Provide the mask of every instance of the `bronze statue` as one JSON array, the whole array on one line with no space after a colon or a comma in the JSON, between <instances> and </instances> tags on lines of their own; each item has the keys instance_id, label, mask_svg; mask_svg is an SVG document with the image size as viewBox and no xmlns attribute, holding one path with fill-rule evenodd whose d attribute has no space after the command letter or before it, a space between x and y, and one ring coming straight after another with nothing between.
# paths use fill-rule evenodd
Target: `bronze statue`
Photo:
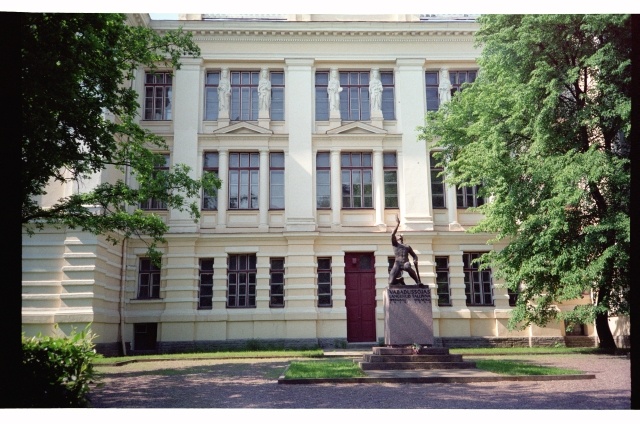
<instances>
[{"instance_id":1,"label":"bronze statue","mask_svg":"<svg viewBox=\"0 0 640 424\"><path fill-rule=\"evenodd\" d=\"M399 219L396 215L397 225L392 233L391 238L395 256L395 262L390 271L389 278L389 285L403 285L402 272L406 271L416 283L419 286L423 286L417 273L413 269L409 260L409 255L412 255L414 267L418 270L418 257L409 244L403 244L403 236L401 235L396 236L400 223Z\"/></svg>"}]
</instances>

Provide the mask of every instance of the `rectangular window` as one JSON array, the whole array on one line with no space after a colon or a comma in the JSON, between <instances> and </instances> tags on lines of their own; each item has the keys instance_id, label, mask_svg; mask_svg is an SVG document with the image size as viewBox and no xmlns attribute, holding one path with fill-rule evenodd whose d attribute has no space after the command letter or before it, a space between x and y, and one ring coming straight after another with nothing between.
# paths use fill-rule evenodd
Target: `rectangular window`
<instances>
[{"instance_id":1,"label":"rectangular window","mask_svg":"<svg viewBox=\"0 0 640 424\"><path fill-rule=\"evenodd\" d=\"M203 173L213 173L217 176L218 175L219 157L218 152L205 152L203 159ZM217 189L215 188L210 192L204 192L202 198L202 210L217 210Z\"/></svg>"},{"instance_id":2,"label":"rectangular window","mask_svg":"<svg viewBox=\"0 0 640 424\"><path fill-rule=\"evenodd\" d=\"M199 283L198 304L198 309L212 309L213 287L213 277L214 269L213 271L214 259L204 258L200 260L200 266L199 273L200 279Z\"/></svg>"},{"instance_id":3,"label":"rectangular window","mask_svg":"<svg viewBox=\"0 0 640 424\"><path fill-rule=\"evenodd\" d=\"M329 121L329 102L327 89L328 87L329 75L329 71L321 71L315 73L315 119L318 121Z\"/></svg>"},{"instance_id":4,"label":"rectangular window","mask_svg":"<svg viewBox=\"0 0 640 424\"><path fill-rule=\"evenodd\" d=\"M284 183L284 153L280 152L275 153L270 153L270 202L269 209L284 209L284 194L285 190Z\"/></svg>"},{"instance_id":5,"label":"rectangular window","mask_svg":"<svg viewBox=\"0 0 640 424\"><path fill-rule=\"evenodd\" d=\"M259 153L229 153L229 209L258 209L259 179Z\"/></svg>"},{"instance_id":6,"label":"rectangular window","mask_svg":"<svg viewBox=\"0 0 640 424\"><path fill-rule=\"evenodd\" d=\"M332 307L331 268L331 257L324 257L322 258L318 258L317 272L318 276L318 307Z\"/></svg>"},{"instance_id":7,"label":"rectangular window","mask_svg":"<svg viewBox=\"0 0 640 424\"><path fill-rule=\"evenodd\" d=\"M172 73L168 72L159 72L155 73L145 73L145 81L144 120L172 120Z\"/></svg>"},{"instance_id":8,"label":"rectangular window","mask_svg":"<svg viewBox=\"0 0 640 424\"><path fill-rule=\"evenodd\" d=\"M340 93L340 112L342 120L353 121L370 120L370 108L369 87L370 72L357 72L339 72L340 84L342 90Z\"/></svg>"},{"instance_id":9,"label":"rectangular window","mask_svg":"<svg viewBox=\"0 0 640 424\"><path fill-rule=\"evenodd\" d=\"M465 83L471 83L475 81L477 74L477 70L468 70L466 71L449 71L450 80L452 87L451 91L452 97L457 92L462 90Z\"/></svg>"},{"instance_id":10,"label":"rectangular window","mask_svg":"<svg viewBox=\"0 0 640 424\"><path fill-rule=\"evenodd\" d=\"M373 208L372 185L372 164L371 153L341 153L341 160L342 208Z\"/></svg>"},{"instance_id":11,"label":"rectangular window","mask_svg":"<svg viewBox=\"0 0 640 424\"><path fill-rule=\"evenodd\" d=\"M284 307L284 258L270 258L270 307Z\"/></svg>"},{"instance_id":12,"label":"rectangular window","mask_svg":"<svg viewBox=\"0 0 640 424\"><path fill-rule=\"evenodd\" d=\"M144 210L166 210L167 208L166 203L160 199L150 198L140 204L140 208ZM164 162L155 164L155 175L161 172L168 172L170 167L170 154L160 154Z\"/></svg>"},{"instance_id":13,"label":"rectangular window","mask_svg":"<svg viewBox=\"0 0 640 424\"><path fill-rule=\"evenodd\" d=\"M425 72L426 95L427 111L437 111L439 107L439 97L438 93L439 81L439 73L436 71Z\"/></svg>"},{"instance_id":14,"label":"rectangular window","mask_svg":"<svg viewBox=\"0 0 640 424\"><path fill-rule=\"evenodd\" d=\"M395 99L394 76L393 72L380 72L380 76L383 87L381 106L382 111L384 120L395 120Z\"/></svg>"},{"instance_id":15,"label":"rectangular window","mask_svg":"<svg viewBox=\"0 0 640 424\"><path fill-rule=\"evenodd\" d=\"M270 72L271 92L270 119L273 121L284 121L284 103L285 99L284 84L284 73L280 71L276 72L272 71Z\"/></svg>"},{"instance_id":16,"label":"rectangular window","mask_svg":"<svg viewBox=\"0 0 640 424\"><path fill-rule=\"evenodd\" d=\"M435 265L437 289L438 301L438 306L451 306L450 294L449 275L449 257L435 257Z\"/></svg>"},{"instance_id":17,"label":"rectangular window","mask_svg":"<svg viewBox=\"0 0 640 424\"><path fill-rule=\"evenodd\" d=\"M134 331L133 350L138 351L151 351L156 349L157 339L157 323L134 323Z\"/></svg>"},{"instance_id":18,"label":"rectangular window","mask_svg":"<svg viewBox=\"0 0 640 424\"><path fill-rule=\"evenodd\" d=\"M331 204L330 199L331 194L330 159L330 152L318 152L316 156L316 204L318 209L323 209L330 208Z\"/></svg>"},{"instance_id":19,"label":"rectangular window","mask_svg":"<svg viewBox=\"0 0 640 424\"><path fill-rule=\"evenodd\" d=\"M237 255L229 255L228 260L227 308L254 308L256 305L256 254L239 254Z\"/></svg>"},{"instance_id":20,"label":"rectangular window","mask_svg":"<svg viewBox=\"0 0 640 424\"><path fill-rule=\"evenodd\" d=\"M479 264L474 261L480 257L482 253L467 253L463 253L464 280L465 284L466 304L476 306L493 306L493 290L491 270L488 268L480 271Z\"/></svg>"},{"instance_id":21,"label":"rectangular window","mask_svg":"<svg viewBox=\"0 0 640 424\"><path fill-rule=\"evenodd\" d=\"M445 189L444 178L441 174L445 169L438 165L438 160L434 157L434 153L430 153L430 168L432 200L432 205L434 209L442 208L446 208L446 193Z\"/></svg>"},{"instance_id":22,"label":"rectangular window","mask_svg":"<svg viewBox=\"0 0 640 424\"><path fill-rule=\"evenodd\" d=\"M211 71L206 73L205 82L205 120L218 120L219 103L218 92L217 93L220 77L220 71Z\"/></svg>"},{"instance_id":23,"label":"rectangular window","mask_svg":"<svg viewBox=\"0 0 640 424\"><path fill-rule=\"evenodd\" d=\"M484 202L483 198L479 196L479 192L480 186L476 185L477 186L461 187L457 189L457 208L468 208L481 206Z\"/></svg>"},{"instance_id":24,"label":"rectangular window","mask_svg":"<svg viewBox=\"0 0 640 424\"><path fill-rule=\"evenodd\" d=\"M160 281L161 269L155 265L150 258L140 258L139 262L138 285L138 290L137 299L156 299L160 298Z\"/></svg>"},{"instance_id":25,"label":"rectangular window","mask_svg":"<svg viewBox=\"0 0 640 424\"><path fill-rule=\"evenodd\" d=\"M230 71L231 89L231 97L230 120L235 121L258 120L258 90L260 71Z\"/></svg>"},{"instance_id":26,"label":"rectangular window","mask_svg":"<svg viewBox=\"0 0 640 424\"><path fill-rule=\"evenodd\" d=\"M514 307L516 306L518 294L517 292L510 289L508 289L509 301L509 306Z\"/></svg>"},{"instance_id":27,"label":"rectangular window","mask_svg":"<svg viewBox=\"0 0 640 424\"><path fill-rule=\"evenodd\" d=\"M397 158L395 152L389 152L387 153L383 153L384 181L385 208L398 208L398 196L397 173Z\"/></svg>"}]
</instances>

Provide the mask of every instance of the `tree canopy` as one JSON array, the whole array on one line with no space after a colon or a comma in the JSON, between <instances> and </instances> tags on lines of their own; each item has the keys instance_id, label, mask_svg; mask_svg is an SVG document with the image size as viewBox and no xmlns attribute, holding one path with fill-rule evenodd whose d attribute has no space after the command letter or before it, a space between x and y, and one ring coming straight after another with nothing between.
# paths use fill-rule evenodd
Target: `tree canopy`
<instances>
[{"instance_id":1,"label":"tree canopy","mask_svg":"<svg viewBox=\"0 0 640 424\"><path fill-rule=\"evenodd\" d=\"M631 19L625 15L484 15L479 20L478 45L482 48L479 77L435 112L428 113L420 138L441 151L440 158L447 182L458 186L481 185L481 194L491 200L479 208L484 214L483 220L470 231L494 233L496 240L508 241L504 249L483 255L482 262L496 270L495 277L503 279L507 287L519 294L510 323L511 328L531 324L544 325L554 318L574 322L595 322L601 347L616 347L608 323L609 314L629 313L630 199L630 150L627 140L630 134L631 88ZM592 294L592 303L560 312L555 304Z\"/></svg>"},{"instance_id":2,"label":"tree canopy","mask_svg":"<svg viewBox=\"0 0 640 424\"><path fill-rule=\"evenodd\" d=\"M63 225L105 235L115 243L121 238L137 235L150 237L150 253L157 259L156 245L168 229L159 216L138 210L139 203L150 198L161 200L170 208L188 211L195 220L199 217L199 207L192 199L197 197L201 188L212 190L221 183L210 173L199 180L193 179L187 166L175 164L169 172L159 174L153 169L164 161L157 152L167 148L164 139L142 128L136 121L140 103L132 83L137 69L180 69L180 57L200 55L199 47L191 40L191 34L178 29L159 34L148 27L127 25L124 14L65 14L32 13L20 15L22 28L21 55L22 100L21 107L23 133L21 146L22 224L30 233L46 224ZM79 183L110 166L122 171L122 178L114 182L103 182L91 191L76 193L61 199L51 207L43 208L36 196L46 194L49 184L74 182ZM137 181L136 188L130 184L130 175Z\"/></svg>"}]
</instances>

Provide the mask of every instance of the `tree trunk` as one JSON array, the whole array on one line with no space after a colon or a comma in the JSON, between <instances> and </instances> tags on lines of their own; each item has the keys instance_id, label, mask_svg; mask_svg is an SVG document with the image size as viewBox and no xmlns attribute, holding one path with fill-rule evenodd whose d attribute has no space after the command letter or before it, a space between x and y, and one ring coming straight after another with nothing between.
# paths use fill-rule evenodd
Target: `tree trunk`
<instances>
[{"instance_id":1,"label":"tree trunk","mask_svg":"<svg viewBox=\"0 0 640 424\"><path fill-rule=\"evenodd\" d=\"M599 347L603 349L608 349L615 350L616 346L608 321L608 311L597 313L595 321L596 332L599 339ZM598 306L603 300L605 290L601 288L598 293L597 302Z\"/></svg>"}]
</instances>

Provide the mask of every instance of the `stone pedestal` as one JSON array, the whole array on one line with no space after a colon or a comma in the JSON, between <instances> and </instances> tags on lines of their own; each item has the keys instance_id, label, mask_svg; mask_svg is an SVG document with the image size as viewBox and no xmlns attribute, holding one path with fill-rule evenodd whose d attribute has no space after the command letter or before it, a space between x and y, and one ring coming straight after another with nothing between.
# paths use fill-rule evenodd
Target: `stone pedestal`
<instances>
[{"instance_id":1,"label":"stone pedestal","mask_svg":"<svg viewBox=\"0 0 640 424\"><path fill-rule=\"evenodd\" d=\"M433 346L433 320L430 289L426 286L391 286L384 291L383 296L385 318L384 341L386 346L406 346L416 343L422 346Z\"/></svg>"}]
</instances>

